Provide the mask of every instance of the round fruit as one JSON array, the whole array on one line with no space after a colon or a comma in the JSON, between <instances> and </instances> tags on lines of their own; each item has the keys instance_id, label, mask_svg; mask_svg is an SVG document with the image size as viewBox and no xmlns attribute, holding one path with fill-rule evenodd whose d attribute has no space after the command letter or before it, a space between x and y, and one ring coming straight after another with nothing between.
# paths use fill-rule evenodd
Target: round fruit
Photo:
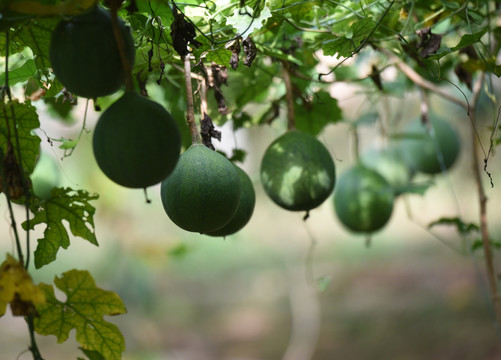
<instances>
[{"instance_id":1,"label":"round fruit","mask_svg":"<svg viewBox=\"0 0 501 360\"><path fill-rule=\"evenodd\" d=\"M206 234L217 230L223 227L233 218L240 201L240 181L238 172L233 164L225 157L201 144L195 144L188 148L181 156L172 174L161 183L161 196L164 209L171 220L184 230Z\"/></svg>"},{"instance_id":2,"label":"round fruit","mask_svg":"<svg viewBox=\"0 0 501 360\"><path fill-rule=\"evenodd\" d=\"M235 213L229 222L221 228L215 231L206 233L211 236L227 236L235 233L242 229L249 221L253 213L255 205L255 193L253 185L248 175L239 167L235 166L238 172L240 181L240 199L239 204Z\"/></svg>"},{"instance_id":3,"label":"round fruit","mask_svg":"<svg viewBox=\"0 0 501 360\"><path fill-rule=\"evenodd\" d=\"M93 139L93 149L97 163L106 176L116 183L126 187L135 188L145 188L157 184L167 177L173 170L179 158L181 143L181 138L179 130L175 121L167 110L159 104L144 97L134 92L127 92L102 113L95 127Z\"/></svg>"},{"instance_id":4,"label":"round fruit","mask_svg":"<svg viewBox=\"0 0 501 360\"><path fill-rule=\"evenodd\" d=\"M341 175L336 186L336 190L334 194L334 207L337 215L342 224L354 232L371 233L380 229L387 223L391 216L393 208L394 196L393 189L383 177L375 171L360 164L353 167Z\"/></svg>"},{"instance_id":5,"label":"round fruit","mask_svg":"<svg viewBox=\"0 0 501 360\"><path fill-rule=\"evenodd\" d=\"M124 82L124 73L120 55L112 26L112 21L109 11L96 6L91 12L76 16L68 20L63 20L57 25L52 34L49 51L51 66L57 78L70 92L83 97L94 98L111 94L118 90ZM130 31L119 18L119 25L126 48L126 55L132 66L134 60L135 49Z\"/></svg>"},{"instance_id":6,"label":"round fruit","mask_svg":"<svg viewBox=\"0 0 501 360\"><path fill-rule=\"evenodd\" d=\"M42 151L35 166L34 170L30 176L33 188L34 194L38 197L45 200L49 199L51 196L51 192L53 188L58 186L60 181L60 173L58 165L53 157Z\"/></svg>"},{"instance_id":7,"label":"round fruit","mask_svg":"<svg viewBox=\"0 0 501 360\"><path fill-rule=\"evenodd\" d=\"M269 197L278 205L288 210L297 211L308 211L318 206L330 196L335 184L335 165L327 149L313 136L295 131L289 131L275 140L267 149L262 160L260 173L263 186Z\"/></svg>"},{"instance_id":8,"label":"round fruit","mask_svg":"<svg viewBox=\"0 0 501 360\"><path fill-rule=\"evenodd\" d=\"M416 171L428 174L438 174L443 170L447 170L453 165L459 154L460 150L460 141L459 136L455 130L445 121L436 117L430 116L430 128L419 119L413 119L404 130L403 139L401 143L405 161Z\"/></svg>"},{"instance_id":9,"label":"round fruit","mask_svg":"<svg viewBox=\"0 0 501 360\"><path fill-rule=\"evenodd\" d=\"M404 160L401 152L399 148L395 146L391 146L383 149L373 150L365 153L361 156L360 160L363 165L379 173L391 185L394 190L395 194L399 194L404 187L408 186L413 175L413 172Z\"/></svg>"}]
</instances>

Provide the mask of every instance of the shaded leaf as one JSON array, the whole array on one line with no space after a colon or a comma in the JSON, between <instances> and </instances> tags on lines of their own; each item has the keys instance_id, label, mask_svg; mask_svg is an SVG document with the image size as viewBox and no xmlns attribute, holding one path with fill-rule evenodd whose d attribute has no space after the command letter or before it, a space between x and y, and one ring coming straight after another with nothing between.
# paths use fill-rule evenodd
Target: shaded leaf
<instances>
[{"instance_id":1,"label":"shaded leaf","mask_svg":"<svg viewBox=\"0 0 501 360\"><path fill-rule=\"evenodd\" d=\"M56 17L51 17L49 18L39 19L35 22L27 22L16 35L16 40L28 47L33 51L35 64L46 76L48 78L47 70L50 66L49 51L51 35L54 29L57 25L60 19Z\"/></svg>"},{"instance_id":2,"label":"shaded leaf","mask_svg":"<svg viewBox=\"0 0 501 360\"><path fill-rule=\"evenodd\" d=\"M95 282L88 271L71 270L54 279L54 283L57 289L61 290L66 296L65 300L59 300L56 296L52 285L41 283L38 287L45 293L46 303L36 307L39 315L35 320L35 331L42 335L54 335L59 343L66 341L71 330L76 329L76 340L87 350L101 354L103 359L118 360L125 348L124 338L117 326L102 319L106 315L117 315L126 313L126 309L120 297L114 292L106 291L96 287Z\"/></svg>"},{"instance_id":3,"label":"shaded leaf","mask_svg":"<svg viewBox=\"0 0 501 360\"><path fill-rule=\"evenodd\" d=\"M94 223L94 217L95 209L90 203L91 200L96 200L99 195L92 195L83 190L75 190L68 188L54 188L49 199L40 203L35 204L30 208L34 216L29 222L29 229L33 230L38 225L42 224L46 225L42 238L38 239L38 245L34 253L35 268L39 268L55 260L59 248L67 249L70 244L70 240L67 229L64 222L67 222L70 230L73 235L84 239L97 246L98 244L95 234ZM28 228L28 222L21 224L26 231Z\"/></svg>"},{"instance_id":4,"label":"shaded leaf","mask_svg":"<svg viewBox=\"0 0 501 360\"><path fill-rule=\"evenodd\" d=\"M80 347L79 349L84 353L89 360L105 360L105 359L99 352L95 351L93 351ZM80 359L84 360L85 359L79 358Z\"/></svg>"},{"instance_id":5,"label":"shaded leaf","mask_svg":"<svg viewBox=\"0 0 501 360\"><path fill-rule=\"evenodd\" d=\"M453 218L448 218L444 217L429 224L428 227L430 229L435 226L440 225L444 225L455 226L458 232L464 235L468 234L472 232L478 232L479 230L479 226L473 223L464 223L461 219L457 217Z\"/></svg>"},{"instance_id":6,"label":"shaded leaf","mask_svg":"<svg viewBox=\"0 0 501 360\"><path fill-rule=\"evenodd\" d=\"M428 59L433 60L439 59L453 52L461 50L478 42L479 42L482 37L488 30L487 26L486 26L477 32L472 34L467 34L463 35L457 45L451 48L446 48L442 50L436 54L428 57Z\"/></svg>"},{"instance_id":7,"label":"shaded leaf","mask_svg":"<svg viewBox=\"0 0 501 360\"><path fill-rule=\"evenodd\" d=\"M318 91L314 96L310 104L295 104L295 113L296 117L295 122L296 128L300 131L308 133L315 136L319 134L326 125L338 122L338 121L342 120L342 111L338 105L337 99L331 97L329 93L325 91Z\"/></svg>"},{"instance_id":8,"label":"shaded leaf","mask_svg":"<svg viewBox=\"0 0 501 360\"><path fill-rule=\"evenodd\" d=\"M96 4L99 0L74 0L60 1L38 0L37 1L31 0L18 0L16 1L12 1L9 6L10 9L19 13L40 16L76 15L86 11Z\"/></svg>"},{"instance_id":9,"label":"shaded leaf","mask_svg":"<svg viewBox=\"0 0 501 360\"><path fill-rule=\"evenodd\" d=\"M253 11L248 5L243 8L236 8L231 16L226 19L226 23L236 29L237 34L241 36L247 36L256 30L261 29L263 25L263 22L272 16L269 8L266 6L261 10L258 16L253 16Z\"/></svg>"},{"instance_id":10,"label":"shaded leaf","mask_svg":"<svg viewBox=\"0 0 501 360\"><path fill-rule=\"evenodd\" d=\"M232 51L227 49L222 48L212 51L208 52L206 57L207 61L210 61L216 63L216 64L228 67L230 65L230 61L232 57Z\"/></svg>"},{"instance_id":11,"label":"shaded leaf","mask_svg":"<svg viewBox=\"0 0 501 360\"><path fill-rule=\"evenodd\" d=\"M477 239L472 243L471 250L472 252L481 249L483 249L483 242L481 239ZM500 242L496 240L491 240L490 243L491 247L498 249L501 249L501 242Z\"/></svg>"},{"instance_id":12,"label":"shaded leaf","mask_svg":"<svg viewBox=\"0 0 501 360\"><path fill-rule=\"evenodd\" d=\"M20 66L14 69L9 69L8 75L9 87L19 83L26 81L35 75L37 69L35 63L33 59L29 59ZM0 84L5 84L5 73L0 73Z\"/></svg>"},{"instance_id":13,"label":"shaded leaf","mask_svg":"<svg viewBox=\"0 0 501 360\"><path fill-rule=\"evenodd\" d=\"M40 124L36 108L31 105L30 101L22 103L15 100L10 103L0 103L0 147L3 149L4 153L8 153L8 143L12 144L17 161L19 162L19 156L17 150L16 132L13 130L17 129L17 134L21 151L21 166L25 172L30 173L33 171L39 151L40 142L40 138L32 132L35 129L39 128Z\"/></svg>"},{"instance_id":14,"label":"shaded leaf","mask_svg":"<svg viewBox=\"0 0 501 360\"><path fill-rule=\"evenodd\" d=\"M34 285L31 277L24 267L19 261L9 254L7 254L6 259L0 266L0 317L5 314L7 304L11 304L12 313L17 316L35 315L35 310L34 305L45 304L45 295L38 287ZM18 311L20 308L21 303L23 311Z\"/></svg>"}]
</instances>

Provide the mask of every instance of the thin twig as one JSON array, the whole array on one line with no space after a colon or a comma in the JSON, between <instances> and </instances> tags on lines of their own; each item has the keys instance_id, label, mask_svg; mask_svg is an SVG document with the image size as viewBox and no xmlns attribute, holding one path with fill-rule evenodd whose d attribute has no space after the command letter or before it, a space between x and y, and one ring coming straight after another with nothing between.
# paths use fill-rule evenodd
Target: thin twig
<instances>
[{"instance_id":1,"label":"thin twig","mask_svg":"<svg viewBox=\"0 0 501 360\"><path fill-rule=\"evenodd\" d=\"M446 91L429 81L425 79L420 75L411 67L405 63L399 58L391 52L385 49L379 48L378 50L386 55L388 59L392 61L396 67L400 70L413 82L420 87L431 91L447 100L460 106L465 110L469 112L469 107L466 102L452 95Z\"/></svg>"},{"instance_id":2,"label":"thin twig","mask_svg":"<svg viewBox=\"0 0 501 360\"><path fill-rule=\"evenodd\" d=\"M483 83L483 73L474 86L473 98L470 109L470 116L472 123L471 131L472 151L472 165L479 198L479 211L480 229L483 249L485 257L485 262L492 302L494 307L498 327L501 326L501 299L498 292L496 272L494 264L487 218L487 198L482 181L481 173L482 169L479 161L478 146L478 135L475 129L476 121L476 108L477 102Z\"/></svg>"}]
</instances>

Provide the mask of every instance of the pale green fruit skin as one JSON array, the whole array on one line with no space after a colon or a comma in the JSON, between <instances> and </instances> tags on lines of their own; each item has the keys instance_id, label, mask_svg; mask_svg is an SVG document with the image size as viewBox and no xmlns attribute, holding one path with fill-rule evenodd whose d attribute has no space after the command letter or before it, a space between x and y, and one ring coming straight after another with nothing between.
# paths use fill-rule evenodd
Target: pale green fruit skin
<instances>
[{"instance_id":1,"label":"pale green fruit skin","mask_svg":"<svg viewBox=\"0 0 501 360\"><path fill-rule=\"evenodd\" d=\"M278 205L286 210L297 211L308 211L319 206L329 197L333 190L336 180L334 163L330 154L323 144L311 135L294 131L289 131L272 142L265 152L261 164L260 175L264 189L269 197Z\"/></svg>"},{"instance_id":2,"label":"pale green fruit skin","mask_svg":"<svg viewBox=\"0 0 501 360\"><path fill-rule=\"evenodd\" d=\"M341 175L336 186L336 190L334 194L334 206L337 217L346 228L357 233L372 233L379 230L385 226L389 220L392 214L394 199L394 195L392 187L388 183L380 174L362 165L357 164Z\"/></svg>"},{"instance_id":3,"label":"pale green fruit skin","mask_svg":"<svg viewBox=\"0 0 501 360\"><path fill-rule=\"evenodd\" d=\"M117 184L131 188L145 188L159 183L172 172L178 160L181 147L181 136L176 122L165 108L159 104L134 92L127 92L102 113L96 125L93 137L93 152L98 165L105 175Z\"/></svg>"},{"instance_id":4,"label":"pale green fruit skin","mask_svg":"<svg viewBox=\"0 0 501 360\"><path fill-rule=\"evenodd\" d=\"M459 155L461 146L459 135L449 123L442 119L435 116L429 116L430 122L434 131L434 139L426 126L428 125L423 124L420 118L415 119L408 124L404 130L403 138L400 144L405 161L416 171L427 174L437 174L452 167Z\"/></svg>"},{"instance_id":5,"label":"pale green fruit skin","mask_svg":"<svg viewBox=\"0 0 501 360\"><path fill-rule=\"evenodd\" d=\"M30 177L32 184L34 194L41 199L46 200L50 198L52 189L59 186L61 178L60 170L56 161L53 157L43 152L41 152L38 160Z\"/></svg>"},{"instance_id":6,"label":"pale green fruit skin","mask_svg":"<svg viewBox=\"0 0 501 360\"><path fill-rule=\"evenodd\" d=\"M247 174L242 169L237 166L235 166L239 174L240 184L240 199L238 207L230 222L218 230L206 234L212 236L223 236L223 237L231 235L239 231L248 223L252 216L255 205L255 191L251 180Z\"/></svg>"},{"instance_id":7,"label":"pale green fruit skin","mask_svg":"<svg viewBox=\"0 0 501 360\"><path fill-rule=\"evenodd\" d=\"M170 219L178 226L187 231L205 234L218 230L230 222L237 210L240 200L240 181L238 172L234 165L225 157L201 144L195 144L186 150L181 156L174 170L161 184L161 198L164 209Z\"/></svg>"}]
</instances>

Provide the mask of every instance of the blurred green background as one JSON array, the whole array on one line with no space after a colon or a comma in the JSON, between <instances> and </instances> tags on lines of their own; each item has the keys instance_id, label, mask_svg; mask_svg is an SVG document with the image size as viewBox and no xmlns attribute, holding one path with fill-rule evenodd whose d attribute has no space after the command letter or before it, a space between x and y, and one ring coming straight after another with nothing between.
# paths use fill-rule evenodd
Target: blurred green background
<instances>
[{"instance_id":1,"label":"blurred green background","mask_svg":"<svg viewBox=\"0 0 501 360\"><path fill-rule=\"evenodd\" d=\"M45 141L46 137L76 137L80 129L84 100L73 114L77 122L64 124L48 115L41 119L43 147L57 160L64 185L99 193L101 198L94 203L98 248L76 237L68 250L60 250L57 261L32 273L36 281L52 282L53 277L73 268L90 270L99 287L117 292L128 307L128 314L108 319L120 327L127 341L124 359L167 360L219 360L438 359L501 359L500 330L496 329L487 286L482 252L469 252L474 238L461 238L454 228L445 226L426 229L429 223L441 217L462 217L465 222L478 222L478 199L471 169L469 119L463 112L432 97L432 106L460 130L463 142L461 157L447 176L434 177L435 184L424 196L408 195L396 201L393 215L387 227L373 236L369 248L364 237L348 233L336 219L330 198L305 221L301 220L304 214L288 212L273 204L265 195L259 182L259 162L268 144L283 131L283 123L233 132L229 123L222 128L223 141L215 147L229 152L236 147L245 149L249 153L243 167L253 179L257 195L257 203L253 218L244 230L225 239L192 234L179 229L166 216L161 205L158 186L147 190L152 203L147 205L142 191L122 188L105 178L95 164L91 148L92 133L85 132L73 155L62 160L63 151ZM22 319L12 317L9 310L0 321L0 359L30 359L27 326ZM329 126L319 137L333 155L338 175L353 163L353 148L346 123ZM488 164L495 186L491 189L487 175L482 175L488 198L489 225L493 240L501 240L501 159L493 155ZM74 338L58 345L54 336L37 336L41 351L46 359L74 359L82 355ZM358 93L333 87L333 94L339 98L346 120L355 119L375 104L364 104ZM410 118L419 114L419 104L414 96L384 101L380 111L391 111L393 117ZM361 149L382 146L377 123L360 128ZM3 212L1 252L15 252L6 207L2 205ZM495 107L487 105L478 128L484 145L488 146L489 129L495 116ZM97 114L90 113L87 123L88 130L93 128ZM23 209L17 208L19 223L23 217ZM423 176L418 181L430 180Z\"/></svg>"}]
</instances>

